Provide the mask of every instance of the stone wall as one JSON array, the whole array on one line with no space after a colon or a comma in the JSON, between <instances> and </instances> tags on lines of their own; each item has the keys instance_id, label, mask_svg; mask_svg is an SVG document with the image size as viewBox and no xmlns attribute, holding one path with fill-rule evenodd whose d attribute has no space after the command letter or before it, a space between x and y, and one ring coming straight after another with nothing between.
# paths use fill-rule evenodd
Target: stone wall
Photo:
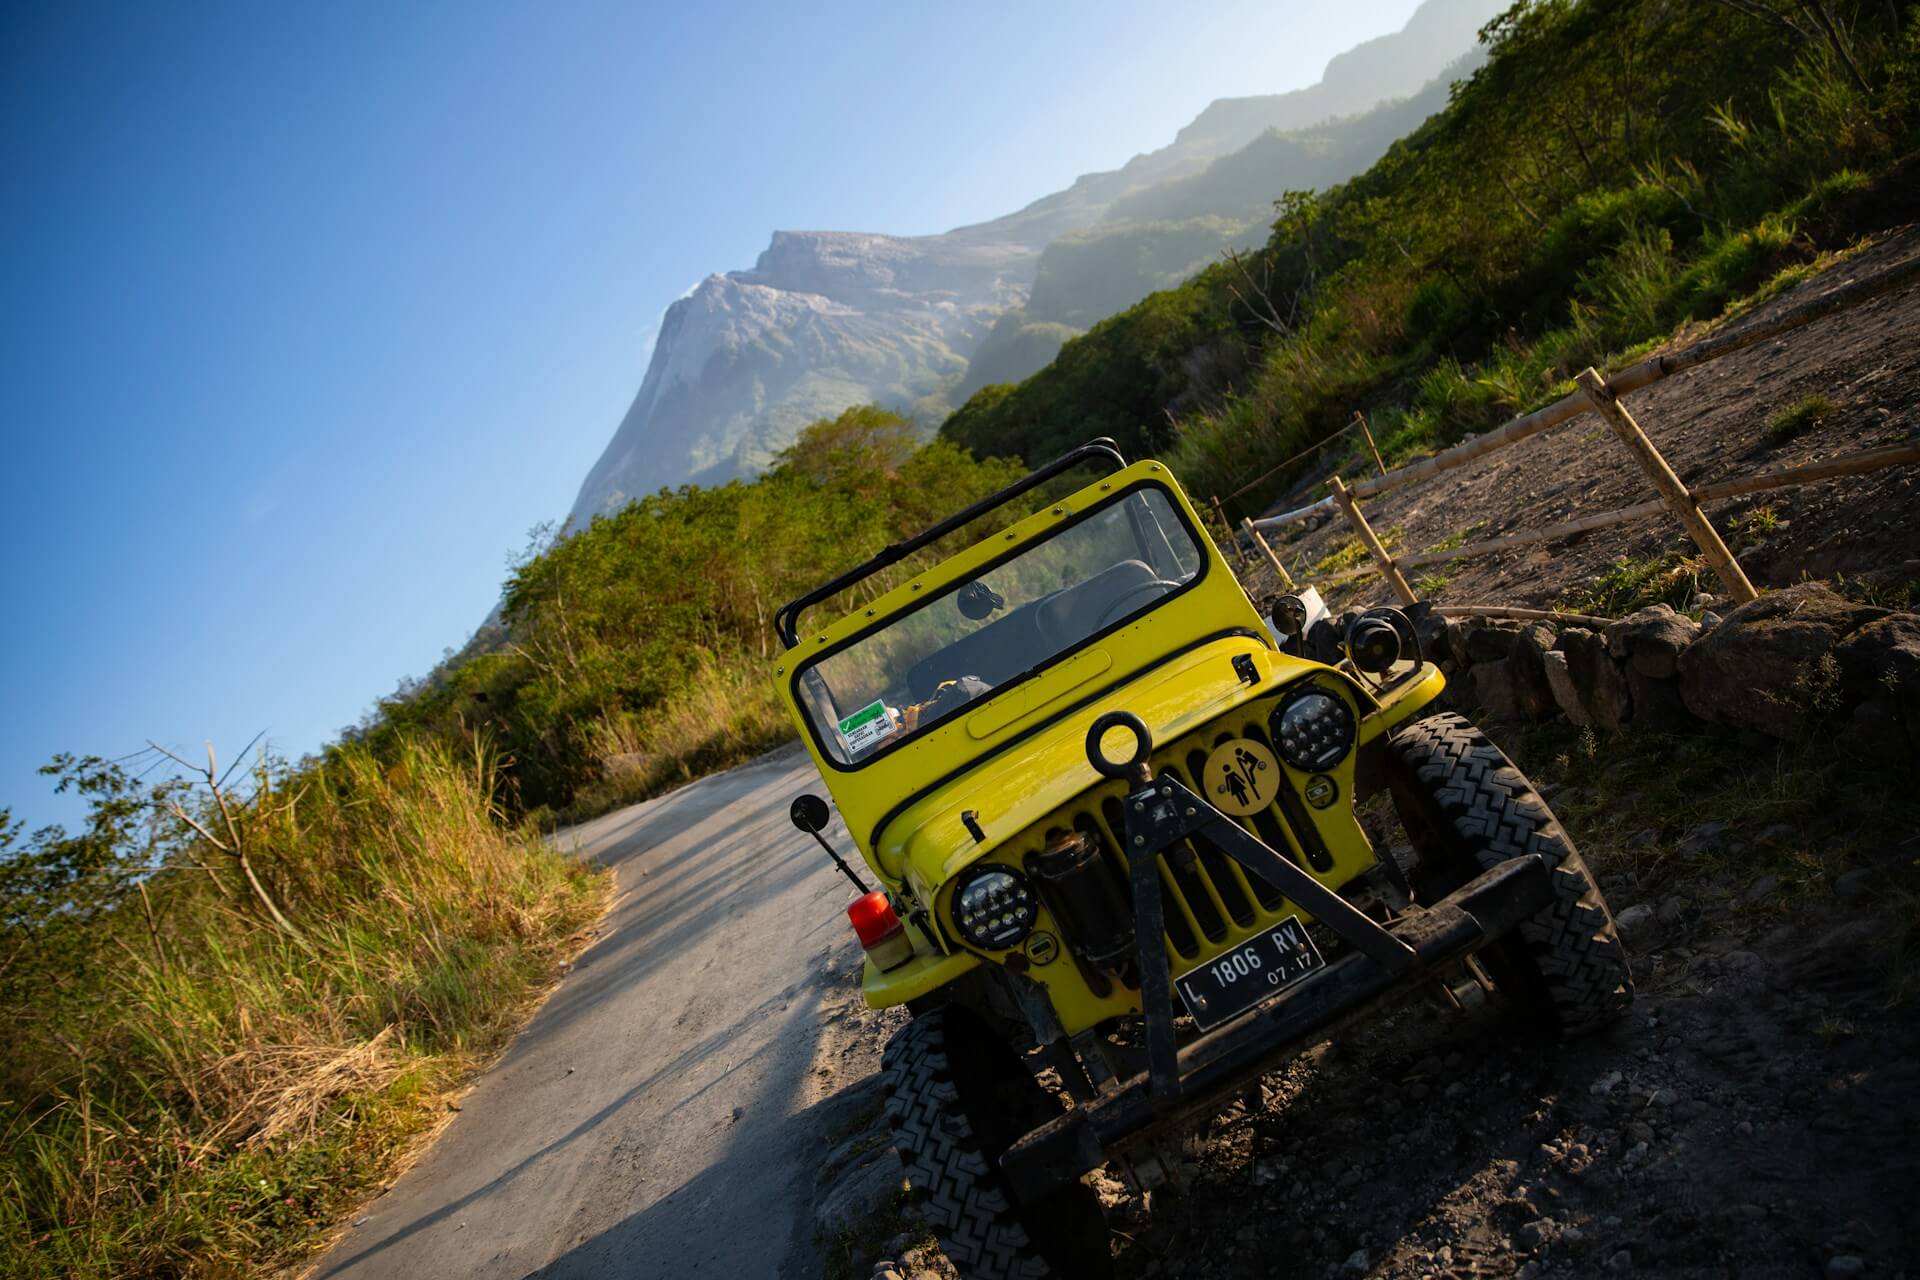
<instances>
[{"instance_id":1,"label":"stone wall","mask_svg":"<svg viewBox=\"0 0 1920 1280\"><path fill-rule=\"evenodd\" d=\"M1920 760L1920 614L1857 604L1814 582L1772 592L1721 617L1708 612L1699 624L1662 604L1641 610L1601 630L1476 619L1432 620L1426 638L1429 656L1439 661L1448 678L1447 704L1489 722L1541 721L1562 715L1575 724L1614 734L1635 725L1671 733L1710 724L1784 739L1830 731L1842 747L1873 753L1898 752Z\"/></svg>"}]
</instances>

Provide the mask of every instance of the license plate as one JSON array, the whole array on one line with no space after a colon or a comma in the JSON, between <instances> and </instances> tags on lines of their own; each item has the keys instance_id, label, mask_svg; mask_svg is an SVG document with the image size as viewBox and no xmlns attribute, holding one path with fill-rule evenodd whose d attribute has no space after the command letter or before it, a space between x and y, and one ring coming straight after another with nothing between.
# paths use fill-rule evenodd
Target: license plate
<instances>
[{"instance_id":1,"label":"license plate","mask_svg":"<svg viewBox=\"0 0 1920 1280\"><path fill-rule=\"evenodd\" d=\"M1175 986L1199 1029L1209 1030L1242 1012L1265 997L1302 979L1325 964L1313 941L1297 917L1289 918L1175 979Z\"/></svg>"}]
</instances>

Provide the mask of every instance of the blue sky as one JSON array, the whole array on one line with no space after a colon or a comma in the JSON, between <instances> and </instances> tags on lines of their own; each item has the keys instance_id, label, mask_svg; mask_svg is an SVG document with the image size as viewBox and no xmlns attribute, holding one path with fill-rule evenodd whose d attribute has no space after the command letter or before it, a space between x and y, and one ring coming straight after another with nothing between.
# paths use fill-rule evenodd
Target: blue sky
<instances>
[{"instance_id":1,"label":"blue sky","mask_svg":"<svg viewBox=\"0 0 1920 1280\"><path fill-rule=\"evenodd\" d=\"M1212 99L1311 84L1332 54L1404 24L1416 0L916 4L121 4L12 4L0 13L0 484L0 552L7 617L0 631L0 803L32 823L75 816L33 771L55 751L124 754L146 741L232 753L262 730L284 755L318 748L408 674L422 674L482 619L530 526L563 515L639 384L660 310L706 273L749 266L776 227L927 233L993 217L1160 144Z\"/></svg>"}]
</instances>

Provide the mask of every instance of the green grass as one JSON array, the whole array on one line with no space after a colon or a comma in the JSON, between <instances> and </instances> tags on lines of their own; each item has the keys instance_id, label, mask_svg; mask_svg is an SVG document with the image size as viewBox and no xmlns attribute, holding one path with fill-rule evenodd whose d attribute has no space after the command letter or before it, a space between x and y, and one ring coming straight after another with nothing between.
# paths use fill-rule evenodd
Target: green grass
<instances>
[{"instance_id":1,"label":"green grass","mask_svg":"<svg viewBox=\"0 0 1920 1280\"><path fill-rule=\"evenodd\" d=\"M1727 541L1730 549L1736 553L1763 542L1776 531L1780 523L1777 512L1769 505L1759 505L1739 514L1727 523Z\"/></svg>"},{"instance_id":2,"label":"green grass","mask_svg":"<svg viewBox=\"0 0 1920 1280\"><path fill-rule=\"evenodd\" d=\"M1817 394L1805 397L1793 405L1778 411L1769 417L1762 440L1770 447L1778 447L1809 432L1834 411L1834 404L1826 396Z\"/></svg>"},{"instance_id":3,"label":"green grass","mask_svg":"<svg viewBox=\"0 0 1920 1280\"><path fill-rule=\"evenodd\" d=\"M1308 571L1308 577L1317 577L1358 568L1371 562L1370 552L1355 536L1346 540L1316 563ZM1377 534L1382 546L1390 553L1399 550L1405 542L1405 530L1398 525Z\"/></svg>"},{"instance_id":4,"label":"green grass","mask_svg":"<svg viewBox=\"0 0 1920 1280\"><path fill-rule=\"evenodd\" d=\"M1412 583L1416 594L1423 599L1438 597L1448 588L1450 580L1446 575L1438 573L1430 573L1419 578Z\"/></svg>"},{"instance_id":5,"label":"green grass","mask_svg":"<svg viewBox=\"0 0 1920 1280\"><path fill-rule=\"evenodd\" d=\"M79 964L24 962L3 974L8 1036L1 1051L0 1272L26 1278L253 1274L300 1262L337 1219L387 1178L413 1141L446 1117L448 1095L505 1043L606 903L607 879L546 845L529 826L503 826L493 798L499 766L486 750L410 746L385 763L354 747L295 774L262 773L252 800L233 799L231 828L209 803L201 813L238 846L290 927L275 927L241 885L235 861L189 831L160 824L160 867L140 881L153 915L126 883L84 920L60 909L26 924L27 897L12 900L13 946L30 925L42 951L80 957ZM120 834L142 840L143 817Z\"/></svg>"},{"instance_id":6,"label":"green grass","mask_svg":"<svg viewBox=\"0 0 1920 1280\"><path fill-rule=\"evenodd\" d=\"M1889 903L1898 908L1920 889L1920 849L1912 835L1920 821L1920 802L1902 779L1900 761L1860 757L1836 745L1817 690L1800 690L1807 712L1801 740L1782 743L1712 728L1678 736L1639 730L1602 738L1559 721L1519 729L1507 748L1535 781L1553 786L1550 802L1597 870L1632 881L1642 901L1676 880L1716 882L1736 896L1763 874L1780 879L1786 905L1826 893L1840 874L1856 866L1873 865L1887 874ZM1903 932L1895 958L1900 973L1920 957L1920 928ZM1686 836L1708 823L1726 823L1724 840L1688 846ZM1889 861L1890 850L1907 852Z\"/></svg>"},{"instance_id":7,"label":"green grass","mask_svg":"<svg viewBox=\"0 0 1920 1280\"><path fill-rule=\"evenodd\" d=\"M1666 603L1683 612L1700 592L1701 562L1697 559L1674 550L1653 558L1620 558L1599 576L1563 592L1555 607L1564 611L1616 618L1657 603Z\"/></svg>"},{"instance_id":8,"label":"green grass","mask_svg":"<svg viewBox=\"0 0 1920 1280\"><path fill-rule=\"evenodd\" d=\"M1490 522L1484 519L1451 534L1425 549L1428 553L1447 551L1457 549L1486 530Z\"/></svg>"}]
</instances>

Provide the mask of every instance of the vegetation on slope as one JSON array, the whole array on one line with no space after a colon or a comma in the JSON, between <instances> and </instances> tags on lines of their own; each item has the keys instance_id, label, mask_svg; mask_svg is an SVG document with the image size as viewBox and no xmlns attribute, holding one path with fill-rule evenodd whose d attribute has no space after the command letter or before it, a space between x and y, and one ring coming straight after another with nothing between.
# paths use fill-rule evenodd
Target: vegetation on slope
<instances>
[{"instance_id":1,"label":"vegetation on slope","mask_svg":"<svg viewBox=\"0 0 1920 1280\"><path fill-rule=\"evenodd\" d=\"M266 760L236 783L213 769L156 785L139 776L164 760L154 751L132 761L60 758L48 770L89 801L85 830L24 832L0 809L0 1010L9 1032L0 1054L0 1270L18 1277L169 1276L252 1272L299 1259L338 1215L389 1175L410 1139L445 1117L445 1093L499 1047L603 905L605 883L492 805L499 756L478 739L462 745L400 742L386 759L352 746L296 771Z\"/></svg>"},{"instance_id":2,"label":"vegetation on slope","mask_svg":"<svg viewBox=\"0 0 1920 1280\"><path fill-rule=\"evenodd\" d=\"M1533 0L1487 26L1488 63L1455 89L1451 102L1365 174L1323 193L1283 195L1271 237L1259 252L1219 264L1070 340L1050 367L1017 386L987 386L945 422L941 435L975 450L1043 458L1092 433L1165 455L1198 491L1226 493L1345 425L1355 407L1376 409L1376 435L1399 457L1440 447L1554 395L1578 369L1702 319L1878 217L1911 178L1901 162L1913 149L1920 28L1913 7L1836 2L1814 7L1839 23L1828 40L1803 6L1661 3L1657 0ZM1250 496L1265 497L1294 478L1284 473Z\"/></svg>"}]
</instances>

